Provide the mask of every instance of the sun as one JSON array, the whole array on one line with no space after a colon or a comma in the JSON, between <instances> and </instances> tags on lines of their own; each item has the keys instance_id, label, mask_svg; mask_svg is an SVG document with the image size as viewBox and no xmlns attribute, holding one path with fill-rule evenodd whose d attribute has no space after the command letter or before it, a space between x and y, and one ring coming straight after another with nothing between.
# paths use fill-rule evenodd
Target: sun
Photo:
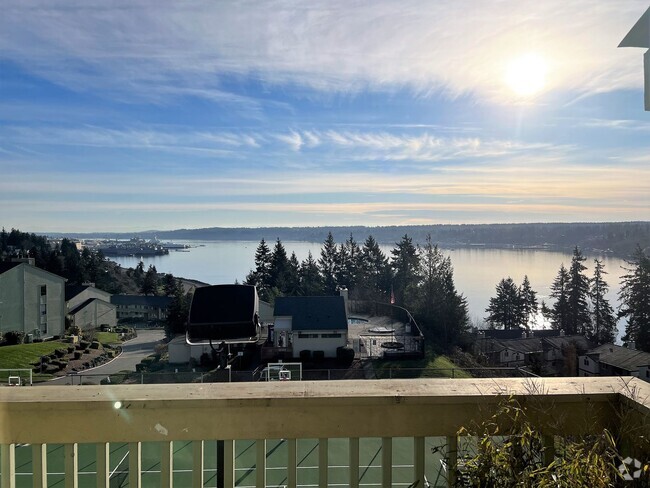
<instances>
[{"instance_id":1,"label":"sun","mask_svg":"<svg viewBox=\"0 0 650 488\"><path fill-rule=\"evenodd\" d=\"M547 64L543 58L536 54L530 53L514 59L508 64L505 75L505 81L507 85L518 97L525 98L531 97L537 95L544 89L546 80L547 70Z\"/></svg>"}]
</instances>

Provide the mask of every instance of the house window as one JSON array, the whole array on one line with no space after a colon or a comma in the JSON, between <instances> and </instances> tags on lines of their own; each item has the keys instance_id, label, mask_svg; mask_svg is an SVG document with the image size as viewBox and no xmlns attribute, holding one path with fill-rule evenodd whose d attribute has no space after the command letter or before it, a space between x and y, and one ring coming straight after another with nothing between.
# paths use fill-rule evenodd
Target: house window
<instances>
[{"instance_id":1,"label":"house window","mask_svg":"<svg viewBox=\"0 0 650 488\"><path fill-rule=\"evenodd\" d=\"M650 377L650 370L647 369L646 372L646 377Z\"/></svg>"},{"instance_id":2,"label":"house window","mask_svg":"<svg viewBox=\"0 0 650 488\"><path fill-rule=\"evenodd\" d=\"M507 357L509 356L509 352L510 351L506 350L504 355Z\"/></svg>"},{"instance_id":3,"label":"house window","mask_svg":"<svg viewBox=\"0 0 650 488\"><path fill-rule=\"evenodd\" d=\"M331 333L327 334L321 334L321 338L341 338L341 334L339 333Z\"/></svg>"},{"instance_id":4,"label":"house window","mask_svg":"<svg viewBox=\"0 0 650 488\"><path fill-rule=\"evenodd\" d=\"M298 336L299 339L306 339L313 338L317 338L320 336L317 334L299 333Z\"/></svg>"},{"instance_id":5,"label":"house window","mask_svg":"<svg viewBox=\"0 0 650 488\"><path fill-rule=\"evenodd\" d=\"M47 286L45 285L41 285L40 288L40 295L42 296L46 296L47 294Z\"/></svg>"},{"instance_id":6,"label":"house window","mask_svg":"<svg viewBox=\"0 0 650 488\"><path fill-rule=\"evenodd\" d=\"M584 365L587 366L589 365L589 362L587 358L585 358L584 361Z\"/></svg>"}]
</instances>

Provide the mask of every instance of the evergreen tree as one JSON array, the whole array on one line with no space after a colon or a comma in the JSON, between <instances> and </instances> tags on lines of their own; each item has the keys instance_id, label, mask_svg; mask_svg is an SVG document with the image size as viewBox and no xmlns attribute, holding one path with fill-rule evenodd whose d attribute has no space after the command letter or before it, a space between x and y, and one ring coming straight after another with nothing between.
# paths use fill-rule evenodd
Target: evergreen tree
<instances>
[{"instance_id":1,"label":"evergreen tree","mask_svg":"<svg viewBox=\"0 0 650 488\"><path fill-rule=\"evenodd\" d=\"M413 244L412 240L408 235L404 235L391 252L392 257L390 266L394 269L393 290L395 297L397 303L407 307L413 302L409 295L413 287L417 286L418 281L419 259L416 247Z\"/></svg>"},{"instance_id":2,"label":"evergreen tree","mask_svg":"<svg viewBox=\"0 0 650 488\"><path fill-rule=\"evenodd\" d=\"M583 263L586 259L582 254L577 245L574 250L570 269L569 270L569 280L567 288L568 300L568 315L567 319L569 330L574 334L591 335L591 325L588 300L590 288L589 279L585 274L586 267Z\"/></svg>"},{"instance_id":3,"label":"evergreen tree","mask_svg":"<svg viewBox=\"0 0 650 488\"><path fill-rule=\"evenodd\" d=\"M450 256L443 260L440 270L442 285L442 291L441 298L438 302L438 327L443 333L445 348L457 343L461 335L467 331L469 320L467 301L463 295L457 292L453 277L453 268Z\"/></svg>"},{"instance_id":4,"label":"evergreen tree","mask_svg":"<svg viewBox=\"0 0 650 488\"><path fill-rule=\"evenodd\" d=\"M151 264L144 276L144 278L140 290L141 293L145 295L157 295L158 289L158 277L156 268Z\"/></svg>"},{"instance_id":5,"label":"evergreen tree","mask_svg":"<svg viewBox=\"0 0 650 488\"><path fill-rule=\"evenodd\" d=\"M287 274L287 279L285 291L287 295L292 296L297 296L302 295L300 284L300 264L296 256L295 252L292 253L288 261Z\"/></svg>"},{"instance_id":6,"label":"evergreen tree","mask_svg":"<svg viewBox=\"0 0 650 488\"><path fill-rule=\"evenodd\" d=\"M175 335L184 333L186 330L189 313L189 308L191 301L191 294L184 295L183 291L183 287L180 280L175 280L175 286L172 295L171 294L172 299L169 305L167 317L165 325L165 331L167 339L171 340Z\"/></svg>"},{"instance_id":7,"label":"evergreen tree","mask_svg":"<svg viewBox=\"0 0 650 488\"><path fill-rule=\"evenodd\" d=\"M340 259L341 263L341 271L338 279L339 281L339 285L345 287L349 290L355 289L359 280L359 276L362 264L361 261L362 257L361 250L351 234L349 238L341 247Z\"/></svg>"},{"instance_id":8,"label":"evergreen tree","mask_svg":"<svg viewBox=\"0 0 650 488\"><path fill-rule=\"evenodd\" d=\"M177 290L178 286L177 281L173 275L168 273L163 276L162 284L164 295L169 297L174 296Z\"/></svg>"},{"instance_id":9,"label":"evergreen tree","mask_svg":"<svg viewBox=\"0 0 650 488\"><path fill-rule=\"evenodd\" d=\"M307 258L301 262L299 273L300 281L300 287L301 291L304 296L319 296L323 294L323 289L321 281L321 277L317 262L314 259L310 251Z\"/></svg>"},{"instance_id":10,"label":"evergreen tree","mask_svg":"<svg viewBox=\"0 0 650 488\"><path fill-rule=\"evenodd\" d=\"M392 277L392 274L389 265L388 260L376 241L372 236L368 236L364 243L361 252L360 267L360 282L367 292L369 299L381 301L386 299Z\"/></svg>"},{"instance_id":11,"label":"evergreen tree","mask_svg":"<svg viewBox=\"0 0 650 488\"><path fill-rule=\"evenodd\" d=\"M590 298L592 305L592 329L593 333L592 338L599 344L614 342L616 335L616 319L612 308L605 296L608 291L608 285L602 276L607 274L601 261L597 259L594 260L595 265L593 278L591 279Z\"/></svg>"},{"instance_id":12,"label":"evergreen tree","mask_svg":"<svg viewBox=\"0 0 650 488\"><path fill-rule=\"evenodd\" d=\"M271 288L276 290L272 293L275 297L279 294L286 294L287 286L289 279L289 263L286 251L282 243L278 237L270 259L269 280L269 284Z\"/></svg>"},{"instance_id":13,"label":"evergreen tree","mask_svg":"<svg viewBox=\"0 0 650 488\"><path fill-rule=\"evenodd\" d=\"M501 327L505 329L518 329L523 324L523 302L519 288L509 276L507 279L503 279L496 285L496 296L491 298L486 311L488 315L485 320L489 322L492 327Z\"/></svg>"},{"instance_id":14,"label":"evergreen tree","mask_svg":"<svg viewBox=\"0 0 650 488\"><path fill-rule=\"evenodd\" d=\"M627 262L629 268L624 269L628 272L622 278L622 286L619 296L621 302L619 317L627 317L626 335L622 338L626 341L635 341L637 348L650 353L650 259L641 247L637 246L636 250L631 260Z\"/></svg>"},{"instance_id":15,"label":"evergreen tree","mask_svg":"<svg viewBox=\"0 0 650 488\"><path fill-rule=\"evenodd\" d=\"M570 278L569 272L562 264L556 278L551 287L551 292L550 296L555 299L552 308L548 310L551 322L554 329L559 330L563 330L567 335L576 333L576 331L570 328L569 317L570 315L568 290Z\"/></svg>"},{"instance_id":16,"label":"evergreen tree","mask_svg":"<svg viewBox=\"0 0 650 488\"><path fill-rule=\"evenodd\" d=\"M417 308L419 317L428 322L433 322L438 305L438 301L442 298L442 287L443 289L441 270L445 259L438 247L432 243L431 235L429 234L426 238L425 244L421 251L419 275L421 279L419 294L420 298Z\"/></svg>"},{"instance_id":17,"label":"evergreen tree","mask_svg":"<svg viewBox=\"0 0 650 488\"><path fill-rule=\"evenodd\" d=\"M521 304L521 324L529 331L531 321L534 321L538 310L537 293L532 288L527 275L525 275L519 291Z\"/></svg>"},{"instance_id":18,"label":"evergreen tree","mask_svg":"<svg viewBox=\"0 0 650 488\"><path fill-rule=\"evenodd\" d=\"M329 295L335 295L338 291L337 272L339 259L338 255L339 255L338 249L331 232L329 232L320 254L321 256L318 262L324 294Z\"/></svg>"}]
</instances>

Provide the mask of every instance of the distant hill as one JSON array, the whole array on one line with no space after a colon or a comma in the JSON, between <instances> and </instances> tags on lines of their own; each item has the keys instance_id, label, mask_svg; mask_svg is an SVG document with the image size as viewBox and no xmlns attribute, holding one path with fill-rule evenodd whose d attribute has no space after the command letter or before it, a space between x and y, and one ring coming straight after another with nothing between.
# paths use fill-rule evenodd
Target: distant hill
<instances>
[{"instance_id":1,"label":"distant hill","mask_svg":"<svg viewBox=\"0 0 650 488\"><path fill-rule=\"evenodd\" d=\"M361 243L369 234L382 244L394 244L406 233L418 243L423 243L428 233L442 247L535 248L569 251L577 245L586 253L606 253L625 258L629 256L637 244L650 249L650 221L634 222L597 223L541 223L507 224L444 225L392 226L369 227L361 226L317 227L209 228L164 231L156 230L133 233L48 234L53 237L106 238L127 239L135 236L147 239L156 238L164 240L227 240L258 241L262 238L272 242L279 238L284 242L292 241L323 242L330 231L337 242L344 242L351 234Z\"/></svg>"}]
</instances>

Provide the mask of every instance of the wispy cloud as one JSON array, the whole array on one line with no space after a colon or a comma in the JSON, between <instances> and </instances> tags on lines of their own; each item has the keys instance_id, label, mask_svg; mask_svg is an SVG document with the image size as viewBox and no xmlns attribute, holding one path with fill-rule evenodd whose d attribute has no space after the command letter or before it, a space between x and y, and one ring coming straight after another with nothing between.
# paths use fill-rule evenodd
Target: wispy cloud
<instances>
[{"instance_id":1,"label":"wispy cloud","mask_svg":"<svg viewBox=\"0 0 650 488\"><path fill-rule=\"evenodd\" d=\"M547 0L543 2L521 1L484 2L479 0L426 2L421 1L353 3L342 0L301 3L279 0L271 2L210 2L174 3L117 1L109 4L96 1L58 2L44 1L4 2L0 25L0 50L5 58L53 82L81 91L101 89L119 96L153 97L174 94L195 96L226 103L251 103L251 99L230 93L223 83L226 76L252 75L268 83L304 86L323 91L390 90L407 87L422 95L438 91L453 97L466 93L493 100L504 100L503 73L507 63L522 52L535 51L549 60L548 88L588 93L640 87L638 52L615 49L621 38L647 6L645 0L608 2Z\"/></svg>"}]
</instances>

